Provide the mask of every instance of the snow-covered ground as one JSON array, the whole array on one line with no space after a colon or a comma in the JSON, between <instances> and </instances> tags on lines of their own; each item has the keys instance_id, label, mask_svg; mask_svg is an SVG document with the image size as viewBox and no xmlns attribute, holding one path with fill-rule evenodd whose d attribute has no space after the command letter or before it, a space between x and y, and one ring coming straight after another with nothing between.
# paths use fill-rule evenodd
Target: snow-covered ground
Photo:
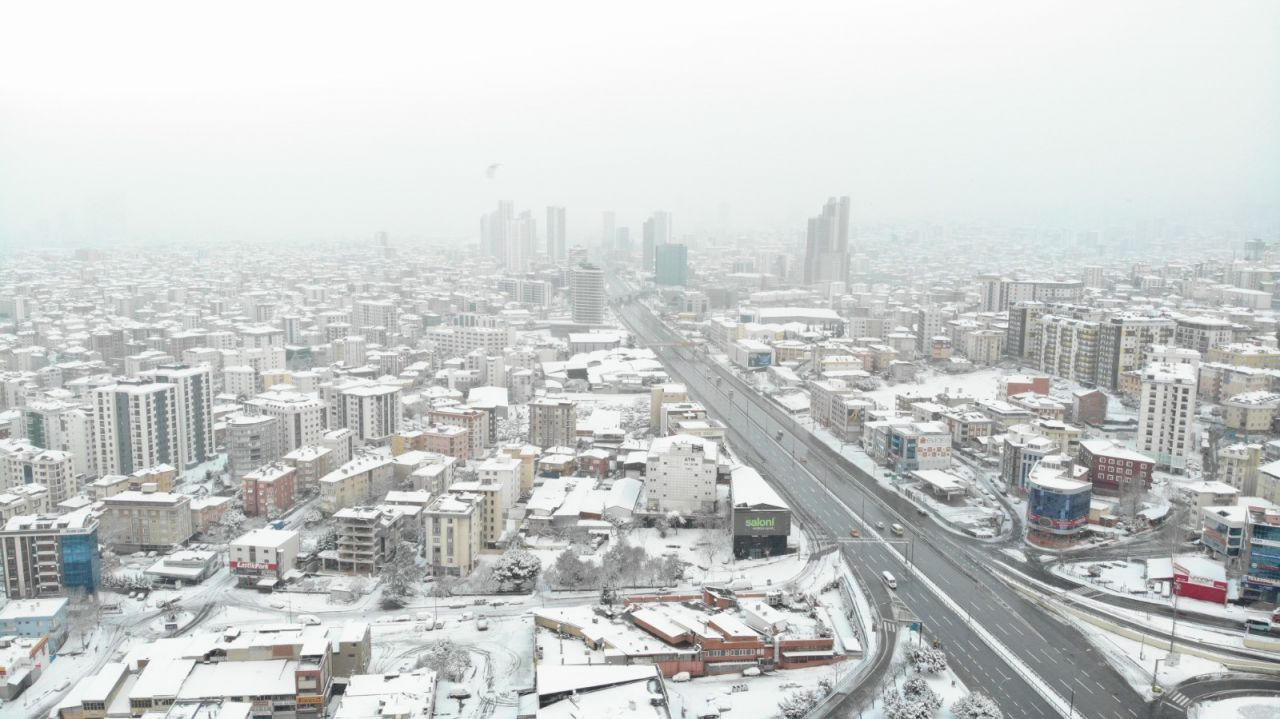
<instances>
[{"instance_id":1,"label":"snow-covered ground","mask_svg":"<svg viewBox=\"0 0 1280 719\"><path fill-rule=\"evenodd\" d=\"M1191 709L1188 714L1189 719L1280 719L1280 702L1273 695L1264 697L1236 697L1197 703Z\"/></svg>"},{"instance_id":2,"label":"snow-covered ground","mask_svg":"<svg viewBox=\"0 0 1280 719\"><path fill-rule=\"evenodd\" d=\"M1180 653L1175 666L1169 666L1168 651L1106 631L1086 622L1073 619L1073 623L1088 639L1091 645L1124 677L1131 687L1149 701L1152 697L1151 687L1157 659L1159 660L1157 680L1159 685L1168 689L1196 676L1226 672L1225 666L1206 659Z\"/></svg>"},{"instance_id":3,"label":"snow-covered ground","mask_svg":"<svg viewBox=\"0 0 1280 719\"><path fill-rule=\"evenodd\" d=\"M967 687L957 677L949 666L945 671L935 674L916 674L907 666L904 675L891 676L887 680L885 689L889 688L888 684L892 683L895 688L900 688L905 680L918 676L925 679L931 690L942 699L941 708L934 715L935 719L954 719L955 715L951 711L952 704L968 693ZM900 633L894 656L892 674L906 665L906 652L918 641L915 634L909 631ZM877 705L858 714L865 719L885 719L886 706L878 701Z\"/></svg>"},{"instance_id":4,"label":"snow-covered ground","mask_svg":"<svg viewBox=\"0 0 1280 719\"><path fill-rule=\"evenodd\" d=\"M859 447L842 442L823 427L815 426L810 422L804 424L818 438L876 479L878 483L901 494L916 504L924 507L940 518L951 528L956 530L969 529L988 531L995 535L999 517L1005 517L1004 526L1006 530L1011 524L1003 507L992 498L982 494L982 489L974 470L962 464L953 464L949 471L970 484L972 493L963 504L953 505L939 501L922 488L920 481L894 481L889 470L880 466Z\"/></svg>"},{"instance_id":5,"label":"snow-covered ground","mask_svg":"<svg viewBox=\"0 0 1280 719\"><path fill-rule=\"evenodd\" d=\"M733 584L739 589L756 588L785 584L802 574L809 554L808 539L798 524L793 524L788 544L796 551L788 555L758 559L738 560L733 558L731 537L723 530L696 528L667 529L665 538L657 528L633 528L626 533L626 542L643 547L648 555L655 558L672 554L688 565L683 578L675 587L689 589L710 583ZM552 566L559 555L571 545L566 541L547 537L533 537L527 540L529 550L541 559L544 569ZM617 535L594 550L579 546L581 559L600 562Z\"/></svg>"},{"instance_id":6,"label":"snow-covered ground","mask_svg":"<svg viewBox=\"0 0 1280 719\"><path fill-rule=\"evenodd\" d=\"M1106 593L1120 595L1162 606L1173 607L1174 601L1172 596L1166 597L1156 591L1147 579L1147 570L1145 561L1111 561L1087 561L1056 565L1051 569L1055 574ZM1178 610L1242 621L1249 618L1265 621L1269 617L1268 612L1248 609L1234 604L1225 605L1187 597L1177 597ZM1100 576L1094 577L1089 574L1090 567L1097 567Z\"/></svg>"}]
</instances>

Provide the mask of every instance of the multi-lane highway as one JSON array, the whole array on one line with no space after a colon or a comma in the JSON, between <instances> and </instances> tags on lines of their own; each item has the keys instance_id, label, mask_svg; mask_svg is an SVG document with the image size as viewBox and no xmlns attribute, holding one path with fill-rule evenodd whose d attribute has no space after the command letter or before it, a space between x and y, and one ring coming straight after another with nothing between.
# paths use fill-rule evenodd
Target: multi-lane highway
<instances>
[{"instance_id":1,"label":"multi-lane highway","mask_svg":"<svg viewBox=\"0 0 1280 719\"><path fill-rule=\"evenodd\" d=\"M1136 719L1149 713L1144 700L1093 650L1081 634L1004 587L985 565L987 560L915 512L912 505L888 491L724 369L694 352L674 345L682 341L638 302L620 304L619 313L640 342L653 346L670 372L686 384L690 393L728 426L734 447L749 447L764 474L783 487L832 538L847 537L849 528L861 524L864 537L887 541L849 542L843 551L865 581L874 582L884 570L900 578L897 595L924 624L928 636L941 641L959 675L970 687L990 693L1011 717L1066 716ZM900 539L876 530L877 523L906 525L906 535ZM626 292L615 283L614 293Z\"/></svg>"}]
</instances>

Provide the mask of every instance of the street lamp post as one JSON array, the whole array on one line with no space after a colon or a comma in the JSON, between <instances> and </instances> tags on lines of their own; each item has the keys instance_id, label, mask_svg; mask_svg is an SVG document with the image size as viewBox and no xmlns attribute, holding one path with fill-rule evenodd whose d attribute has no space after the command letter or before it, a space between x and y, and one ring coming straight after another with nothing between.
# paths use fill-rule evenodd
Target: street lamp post
<instances>
[{"instance_id":1,"label":"street lamp post","mask_svg":"<svg viewBox=\"0 0 1280 719\"><path fill-rule=\"evenodd\" d=\"M1157 683L1159 665L1161 661L1166 661L1167 657L1163 658L1156 658L1154 664L1151 689L1154 695L1158 688L1158 681Z\"/></svg>"}]
</instances>

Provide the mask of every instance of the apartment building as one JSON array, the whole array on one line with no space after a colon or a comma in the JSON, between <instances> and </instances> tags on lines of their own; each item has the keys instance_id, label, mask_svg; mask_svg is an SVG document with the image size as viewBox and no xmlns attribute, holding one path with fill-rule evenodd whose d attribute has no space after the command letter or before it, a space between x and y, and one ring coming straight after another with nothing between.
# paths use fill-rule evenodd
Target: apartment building
<instances>
[{"instance_id":1,"label":"apartment building","mask_svg":"<svg viewBox=\"0 0 1280 719\"><path fill-rule=\"evenodd\" d=\"M910 471L949 468L951 464L952 434L947 425L940 421L919 422L905 419L894 419L869 422L864 425L863 445L869 455L879 463L903 472Z\"/></svg>"},{"instance_id":2,"label":"apartment building","mask_svg":"<svg viewBox=\"0 0 1280 719\"><path fill-rule=\"evenodd\" d=\"M1218 449L1213 477L1216 481L1234 487L1241 496L1259 496L1274 502L1280 501L1280 497L1272 497L1266 490L1266 485L1273 482L1259 481L1263 470L1263 446L1258 444L1235 443ZM1268 478L1274 477L1278 466L1272 466L1273 463L1266 465Z\"/></svg>"},{"instance_id":3,"label":"apartment building","mask_svg":"<svg viewBox=\"0 0 1280 719\"><path fill-rule=\"evenodd\" d=\"M1029 477L1032 470L1043 458L1061 452L1059 443L1039 433L1032 424L1016 424L1008 428L1004 436L1000 462L1000 475L1002 483L1009 491L1023 494L1027 493Z\"/></svg>"},{"instance_id":4,"label":"apartment building","mask_svg":"<svg viewBox=\"0 0 1280 719\"><path fill-rule=\"evenodd\" d=\"M378 573L392 556L400 543L401 522L404 515L402 508L386 505L381 505L374 507L345 507L334 513L337 536L336 570L357 574L372 575Z\"/></svg>"},{"instance_id":5,"label":"apartment building","mask_svg":"<svg viewBox=\"0 0 1280 719\"><path fill-rule=\"evenodd\" d=\"M300 535L297 531L268 528L259 528L243 534L228 545L228 557L229 569L236 578L239 586L258 586L264 588L272 587L294 569L301 545Z\"/></svg>"},{"instance_id":6,"label":"apartment building","mask_svg":"<svg viewBox=\"0 0 1280 719\"><path fill-rule=\"evenodd\" d=\"M0 531L0 565L4 569L5 593L9 600L65 594L73 590L94 594L100 585L99 522L89 507L63 515L31 514L9 518Z\"/></svg>"},{"instance_id":7,"label":"apartment building","mask_svg":"<svg viewBox=\"0 0 1280 719\"><path fill-rule=\"evenodd\" d=\"M335 452L328 447L312 445L308 445L298 448L285 455L281 460L296 469L295 482L295 490L301 490L307 488L318 489L319 479L335 469L342 464L336 462Z\"/></svg>"},{"instance_id":8,"label":"apartment building","mask_svg":"<svg viewBox=\"0 0 1280 719\"><path fill-rule=\"evenodd\" d=\"M499 326L450 326L432 327L425 333L437 357L444 359L462 357L479 348L491 355L501 355L504 349L516 345L516 333L514 328L505 325Z\"/></svg>"},{"instance_id":9,"label":"apartment building","mask_svg":"<svg viewBox=\"0 0 1280 719\"><path fill-rule=\"evenodd\" d=\"M718 470L719 456L718 445L708 439L682 434L654 438L647 453L644 481L649 511L675 511L684 514L714 513L716 507L715 486Z\"/></svg>"},{"instance_id":10,"label":"apartment building","mask_svg":"<svg viewBox=\"0 0 1280 719\"><path fill-rule=\"evenodd\" d=\"M17 516L36 514L49 514L51 510L48 491L42 484L34 484L11 487L0 493L0 525Z\"/></svg>"},{"instance_id":11,"label":"apartment building","mask_svg":"<svg viewBox=\"0 0 1280 719\"><path fill-rule=\"evenodd\" d=\"M116 384L95 389L91 393L93 404L93 424L96 430L94 446L97 470L104 474L129 474L138 469L165 463L177 466L180 462L177 445L178 438L176 386L172 384L139 380L122 380Z\"/></svg>"},{"instance_id":12,"label":"apartment building","mask_svg":"<svg viewBox=\"0 0 1280 719\"><path fill-rule=\"evenodd\" d=\"M1194 420L1196 412L1196 375L1189 365L1152 364L1142 371L1137 446L1140 451L1154 458L1157 468L1177 472L1185 470L1187 456L1196 449L1194 445Z\"/></svg>"},{"instance_id":13,"label":"apartment building","mask_svg":"<svg viewBox=\"0 0 1280 719\"><path fill-rule=\"evenodd\" d=\"M481 551L484 546L484 509L485 497L480 494L461 492L450 492L436 497L424 511L425 530L424 541L426 546L428 562L434 575L466 576L476 568Z\"/></svg>"},{"instance_id":14,"label":"apartment building","mask_svg":"<svg viewBox=\"0 0 1280 719\"><path fill-rule=\"evenodd\" d=\"M1249 343L1233 343L1229 344L1210 347L1205 358L1207 362L1215 362L1235 366L1274 370L1280 370L1280 349Z\"/></svg>"},{"instance_id":15,"label":"apartment building","mask_svg":"<svg viewBox=\"0 0 1280 719\"><path fill-rule=\"evenodd\" d=\"M1144 491L1150 488L1156 463L1149 456L1126 448L1108 439L1092 439L1080 441L1078 456L1079 463L1089 470L1088 478L1097 493L1116 495L1132 482Z\"/></svg>"},{"instance_id":16,"label":"apartment building","mask_svg":"<svg viewBox=\"0 0 1280 719\"><path fill-rule=\"evenodd\" d=\"M1149 317L1127 314L1111 316L1101 323L1099 330L1097 383L1111 390L1119 389L1121 375L1145 367L1150 361L1150 351L1153 346L1170 345L1174 340L1176 324L1171 318Z\"/></svg>"},{"instance_id":17,"label":"apartment building","mask_svg":"<svg viewBox=\"0 0 1280 719\"><path fill-rule=\"evenodd\" d=\"M281 456L301 447L319 444L326 428L326 406L316 394L291 391L270 390L246 401L245 405L257 414L276 417L280 422L279 441L281 445Z\"/></svg>"},{"instance_id":18,"label":"apartment building","mask_svg":"<svg viewBox=\"0 0 1280 719\"><path fill-rule=\"evenodd\" d=\"M604 270L586 262L570 269L570 285L572 300L571 312L573 323L585 325L599 325L604 323L605 293Z\"/></svg>"},{"instance_id":19,"label":"apartment building","mask_svg":"<svg viewBox=\"0 0 1280 719\"><path fill-rule=\"evenodd\" d=\"M1264 435L1272 432L1276 422L1277 414L1280 410L1280 393L1265 391L1255 391L1233 395L1222 402L1223 416L1223 423L1227 428L1246 435Z\"/></svg>"},{"instance_id":20,"label":"apartment building","mask_svg":"<svg viewBox=\"0 0 1280 719\"><path fill-rule=\"evenodd\" d=\"M1233 325L1229 321L1211 317L1179 317L1175 321L1174 343L1179 347L1197 350L1203 356L1207 356L1210 349L1232 343L1233 337Z\"/></svg>"},{"instance_id":21,"label":"apartment building","mask_svg":"<svg viewBox=\"0 0 1280 719\"><path fill-rule=\"evenodd\" d=\"M1056 315L1045 315L1040 320L1040 340L1038 352L1038 369L1043 372L1084 384L1093 384L1097 381L1100 326L1097 322Z\"/></svg>"},{"instance_id":22,"label":"apartment building","mask_svg":"<svg viewBox=\"0 0 1280 719\"><path fill-rule=\"evenodd\" d=\"M189 495L129 490L103 499L103 513L101 519L101 535L103 543L113 546L119 551L163 551L186 543L194 533Z\"/></svg>"},{"instance_id":23,"label":"apartment building","mask_svg":"<svg viewBox=\"0 0 1280 719\"><path fill-rule=\"evenodd\" d=\"M97 475L91 413L74 403L57 401L36 401L22 407L19 425L20 435L37 447L68 452L71 456L73 474L93 477Z\"/></svg>"},{"instance_id":24,"label":"apartment building","mask_svg":"<svg viewBox=\"0 0 1280 719\"><path fill-rule=\"evenodd\" d=\"M827 427L835 436L843 441L852 441L861 435L862 427L868 413L875 408L874 403L860 398L861 393L851 387L844 381L837 379L814 381L809 382L810 404L810 415L820 426Z\"/></svg>"},{"instance_id":25,"label":"apartment building","mask_svg":"<svg viewBox=\"0 0 1280 719\"><path fill-rule=\"evenodd\" d=\"M522 462L518 459L504 456L487 459L476 469L476 479L471 481L453 482L448 491L482 495L485 500L482 507L483 541L486 548L498 548L507 533L507 514L514 506L519 496L520 478L522 471Z\"/></svg>"},{"instance_id":26,"label":"apartment building","mask_svg":"<svg viewBox=\"0 0 1280 719\"><path fill-rule=\"evenodd\" d=\"M208 365L189 366L184 364L168 364L140 374L142 378L161 383L167 383L174 386L176 426L176 457L175 466L190 467L205 461L216 454L213 433L213 405L212 368Z\"/></svg>"},{"instance_id":27,"label":"apartment building","mask_svg":"<svg viewBox=\"0 0 1280 719\"><path fill-rule=\"evenodd\" d=\"M576 430L577 424L576 402L567 399L545 398L534 399L528 403L529 415L529 443L542 448L557 447L575 447L577 442Z\"/></svg>"},{"instance_id":28,"label":"apartment building","mask_svg":"<svg viewBox=\"0 0 1280 719\"><path fill-rule=\"evenodd\" d=\"M74 495L78 490L78 482L74 470L74 462L71 454L65 451L42 449L23 440L0 440L0 490L4 490L36 484L46 489L53 504L57 504Z\"/></svg>"},{"instance_id":29,"label":"apartment building","mask_svg":"<svg viewBox=\"0 0 1280 719\"><path fill-rule=\"evenodd\" d=\"M1210 362L1201 364L1197 367L1198 385L1197 393L1199 398L1209 402L1221 402L1230 397L1244 393L1268 391L1280 386L1280 371L1228 365Z\"/></svg>"},{"instance_id":30,"label":"apartment building","mask_svg":"<svg viewBox=\"0 0 1280 719\"><path fill-rule=\"evenodd\" d=\"M394 468L390 458L377 454L370 453L361 455L320 478L320 510L331 515L344 508L366 504L374 500L379 490L383 493L391 488L394 480Z\"/></svg>"},{"instance_id":31,"label":"apartment building","mask_svg":"<svg viewBox=\"0 0 1280 719\"><path fill-rule=\"evenodd\" d=\"M339 391L338 414L335 426L345 427L354 431L359 441L368 444L386 444L394 433L400 428L402 414L400 387L392 385L369 384L346 387Z\"/></svg>"},{"instance_id":32,"label":"apartment building","mask_svg":"<svg viewBox=\"0 0 1280 719\"><path fill-rule=\"evenodd\" d=\"M462 427L468 431L470 446L470 454L466 459L483 459L487 449L490 445L489 441L490 431L490 414L485 411L473 408L458 406L433 407L428 413L428 420L434 424L451 425Z\"/></svg>"},{"instance_id":33,"label":"apartment building","mask_svg":"<svg viewBox=\"0 0 1280 719\"><path fill-rule=\"evenodd\" d=\"M443 424L433 424L417 430L402 430L391 438L392 453L397 456L407 451L426 451L451 457L464 462L472 456L470 433L465 427Z\"/></svg>"},{"instance_id":34,"label":"apartment building","mask_svg":"<svg viewBox=\"0 0 1280 719\"><path fill-rule=\"evenodd\" d=\"M297 470L290 465L281 461L262 466L244 475L242 481L243 512L247 516L259 516L274 518L287 511L293 506L296 498L296 480Z\"/></svg>"},{"instance_id":35,"label":"apartment building","mask_svg":"<svg viewBox=\"0 0 1280 719\"><path fill-rule=\"evenodd\" d=\"M268 415L238 414L225 418L225 443L227 454L227 469L233 479L242 477L257 468L278 460L282 457L280 437L280 418Z\"/></svg>"}]
</instances>

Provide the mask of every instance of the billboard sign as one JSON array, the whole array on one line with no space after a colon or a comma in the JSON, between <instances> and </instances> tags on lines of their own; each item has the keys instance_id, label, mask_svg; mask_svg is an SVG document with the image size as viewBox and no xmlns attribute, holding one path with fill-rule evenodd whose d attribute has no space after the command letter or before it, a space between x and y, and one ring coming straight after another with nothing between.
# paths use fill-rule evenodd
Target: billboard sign
<instances>
[{"instance_id":1,"label":"billboard sign","mask_svg":"<svg viewBox=\"0 0 1280 719\"><path fill-rule=\"evenodd\" d=\"M790 523L791 519L789 511L774 511L747 510L734 512L734 536L784 536L790 534Z\"/></svg>"}]
</instances>

